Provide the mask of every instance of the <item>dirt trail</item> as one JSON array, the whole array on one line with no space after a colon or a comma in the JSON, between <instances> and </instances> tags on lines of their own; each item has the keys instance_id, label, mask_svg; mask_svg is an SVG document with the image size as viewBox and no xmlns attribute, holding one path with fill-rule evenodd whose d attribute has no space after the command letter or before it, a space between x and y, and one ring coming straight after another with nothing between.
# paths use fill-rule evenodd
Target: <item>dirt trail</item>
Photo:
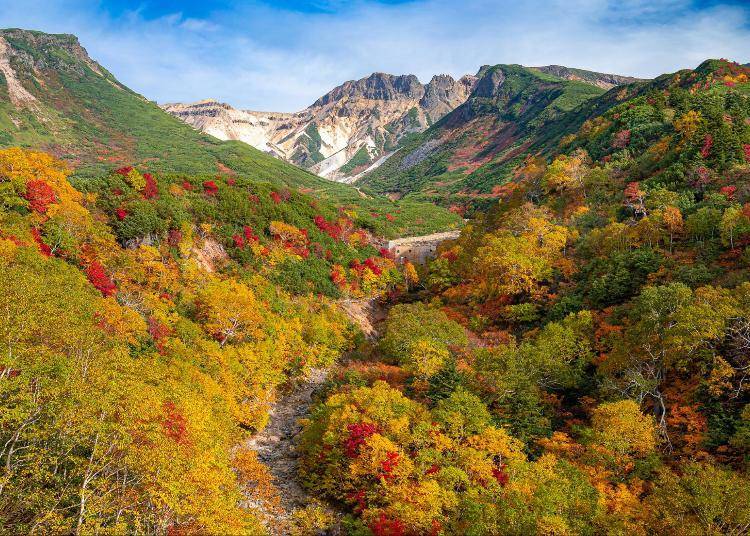
<instances>
[{"instance_id":1,"label":"dirt trail","mask_svg":"<svg viewBox=\"0 0 750 536\"><path fill-rule=\"evenodd\" d=\"M301 509L313 503L314 499L302 486L298 478L298 465L297 442L302 429L300 420L308 415L315 392L321 388L327 377L329 369L313 369L307 378L277 400L270 411L268 424L263 430L248 441L247 446L256 451L259 460L269 468L280 498L280 513L265 511L273 520L273 524L269 523L268 529L272 534L281 535L288 534L288 520L295 510ZM264 511L264 505L254 505L259 507Z\"/></svg>"},{"instance_id":2,"label":"dirt trail","mask_svg":"<svg viewBox=\"0 0 750 536\"><path fill-rule=\"evenodd\" d=\"M298 480L298 461L297 444L302 428L300 421L308 415L315 395L324 385L330 369L319 368L311 371L308 377L296 384L289 392L282 395L274 404L269 414L269 423L264 429L249 440L247 446L257 452L259 460L269 468L280 497L280 514L270 511L262 504L247 504L260 508L271 520L267 528L272 534L279 535L289 534L288 520L295 511L320 502L307 492ZM376 324L385 317L385 308L373 300L346 300L339 303L351 320L357 323L370 339L376 336ZM331 507L328 511L338 518L338 513Z\"/></svg>"}]
</instances>

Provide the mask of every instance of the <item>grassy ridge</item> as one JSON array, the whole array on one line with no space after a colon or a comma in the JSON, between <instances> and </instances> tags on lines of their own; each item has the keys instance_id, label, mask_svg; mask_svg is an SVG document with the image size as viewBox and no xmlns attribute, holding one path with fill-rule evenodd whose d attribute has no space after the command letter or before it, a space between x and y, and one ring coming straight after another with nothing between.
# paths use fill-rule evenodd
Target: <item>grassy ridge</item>
<instances>
[{"instance_id":1,"label":"grassy ridge","mask_svg":"<svg viewBox=\"0 0 750 536\"><path fill-rule=\"evenodd\" d=\"M73 181L78 183L107 175L112 169L123 166L135 166L144 171L173 174L237 176L316 194L339 204L350 204L363 214L378 213L382 221L372 215L371 227L384 236L424 234L461 225L461 218L442 209L426 204L409 203L397 204L383 198L363 196L350 186L330 182L302 169L272 157L242 142L220 140L201 133L165 112L157 105L119 83L111 73L88 58L74 36L45 34L20 30L2 30L0 34L14 50L9 60L20 82L37 100L21 109L11 102L6 81L0 75L0 147L16 146L46 150L70 163L75 169ZM384 219L387 213L392 214L392 221Z\"/></svg>"}]
</instances>

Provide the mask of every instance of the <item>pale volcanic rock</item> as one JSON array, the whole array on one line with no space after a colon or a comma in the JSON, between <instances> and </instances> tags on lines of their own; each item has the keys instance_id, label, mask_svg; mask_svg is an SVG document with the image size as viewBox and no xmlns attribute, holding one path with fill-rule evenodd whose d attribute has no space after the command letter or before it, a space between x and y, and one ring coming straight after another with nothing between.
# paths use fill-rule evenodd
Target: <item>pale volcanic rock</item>
<instances>
[{"instance_id":1,"label":"pale volcanic rock","mask_svg":"<svg viewBox=\"0 0 750 536\"><path fill-rule=\"evenodd\" d=\"M501 85L502 72L494 70L491 77L484 76L489 66L484 66L476 76L466 75L457 80L446 74L435 75L427 84L422 84L416 76L375 73L359 80L345 82L321 97L310 106L296 113L281 113L240 110L214 100L206 100L191 104L166 104L164 109L197 129L223 140L239 140L330 179L347 182L367 169L373 169L397 149L398 143L406 134L423 131L460 106L472 95L491 98ZM577 80L607 89L638 80L634 78L551 65L532 69L566 80Z\"/></svg>"},{"instance_id":2,"label":"pale volcanic rock","mask_svg":"<svg viewBox=\"0 0 750 536\"><path fill-rule=\"evenodd\" d=\"M240 110L214 100L206 100L191 104L165 104L164 109L197 129L223 140L239 140L278 157L307 168L321 176L340 180L359 172L394 150L400 138L410 132L421 132L465 101L473 89L477 79L467 75L456 81L450 75L437 75L427 84L423 84L413 75L396 76L383 73L375 73L361 80L345 82L320 98L308 108L296 113L281 113ZM358 152L358 159L342 170Z\"/></svg>"}]
</instances>

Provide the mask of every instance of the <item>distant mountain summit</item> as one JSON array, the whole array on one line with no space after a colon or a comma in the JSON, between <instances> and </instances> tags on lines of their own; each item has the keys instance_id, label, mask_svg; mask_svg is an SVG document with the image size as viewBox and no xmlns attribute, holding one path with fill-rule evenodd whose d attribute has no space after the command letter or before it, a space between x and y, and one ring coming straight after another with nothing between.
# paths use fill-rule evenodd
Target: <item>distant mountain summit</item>
<instances>
[{"instance_id":1,"label":"distant mountain summit","mask_svg":"<svg viewBox=\"0 0 750 536\"><path fill-rule=\"evenodd\" d=\"M418 193L439 201L471 196L477 191L486 194L527 154L532 144L540 144L568 128L559 121L582 104L603 94L607 85L625 83L635 79L556 66L530 68L519 65L500 65L481 67L473 92L466 101L445 116L432 128L405 141L396 153L381 166L361 177L359 182L381 193L397 196Z\"/></svg>"},{"instance_id":2,"label":"distant mountain summit","mask_svg":"<svg viewBox=\"0 0 750 536\"><path fill-rule=\"evenodd\" d=\"M345 182L353 181L364 173L374 171L411 135L424 131L467 101L473 93L480 96L498 86L497 81L484 78L491 66L485 66L475 75L466 75L457 80L444 74L434 76L427 84L422 84L415 75L396 75L376 73L364 78L343 83L318 99L309 107L297 113L281 113L240 110L214 100L206 100L191 104L165 104L164 109L199 130L224 140L239 140L328 178ZM635 78L552 65L532 69L557 80L578 81L604 89L636 81ZM485 87L476 87L481 79Z\"/></svg>"},{"instance_id":3,"label":"distant mountain summit","mask_svg":"<svg viewBox=\"0 0 750 536\"><path fill-rule=\"evenodd\" d=\"M221 139L243 141L260 149L326 177L342 179L374 166L378 159L394 150L399 141L408 133L421 132L465 101L473 89L478 78L468 75L456 80L448 75L436 75L428 84L422 84L415 75L396 76L383 73L374 73L368 77L343 83L318 99L311 106L297 113L280 113L239 110L210 99L191 104L169 104L162 106L165 110L198 129Z\"/></svg>"}]
</instances>

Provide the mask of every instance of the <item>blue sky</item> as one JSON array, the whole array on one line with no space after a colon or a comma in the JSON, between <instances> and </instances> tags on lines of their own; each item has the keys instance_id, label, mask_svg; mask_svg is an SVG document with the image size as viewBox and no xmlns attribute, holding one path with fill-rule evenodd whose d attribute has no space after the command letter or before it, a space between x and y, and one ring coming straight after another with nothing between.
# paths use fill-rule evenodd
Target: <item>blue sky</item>
<instances>
[{"instance_id":1,"label":"blue sky","mask_svg":"<svg viewBox=\"0 0 750 536\"><path fill-rule=\"evenodd\" d=\"M482 64L517 63L528 65L560 64L607 72L648 77L696 65L708 57L726 57L750 63L750 1L689 0L279 0L162 1L150 0L0 0L0 27L20 27L52 32L75 33L91 54L128 86L157 102L192 101L212 97L249 110L298 111L341 82L379 71L396 74L413 73L426 83L433 74L446 73L456 76L476 72Z\"/></svg>"}]
</instances>

